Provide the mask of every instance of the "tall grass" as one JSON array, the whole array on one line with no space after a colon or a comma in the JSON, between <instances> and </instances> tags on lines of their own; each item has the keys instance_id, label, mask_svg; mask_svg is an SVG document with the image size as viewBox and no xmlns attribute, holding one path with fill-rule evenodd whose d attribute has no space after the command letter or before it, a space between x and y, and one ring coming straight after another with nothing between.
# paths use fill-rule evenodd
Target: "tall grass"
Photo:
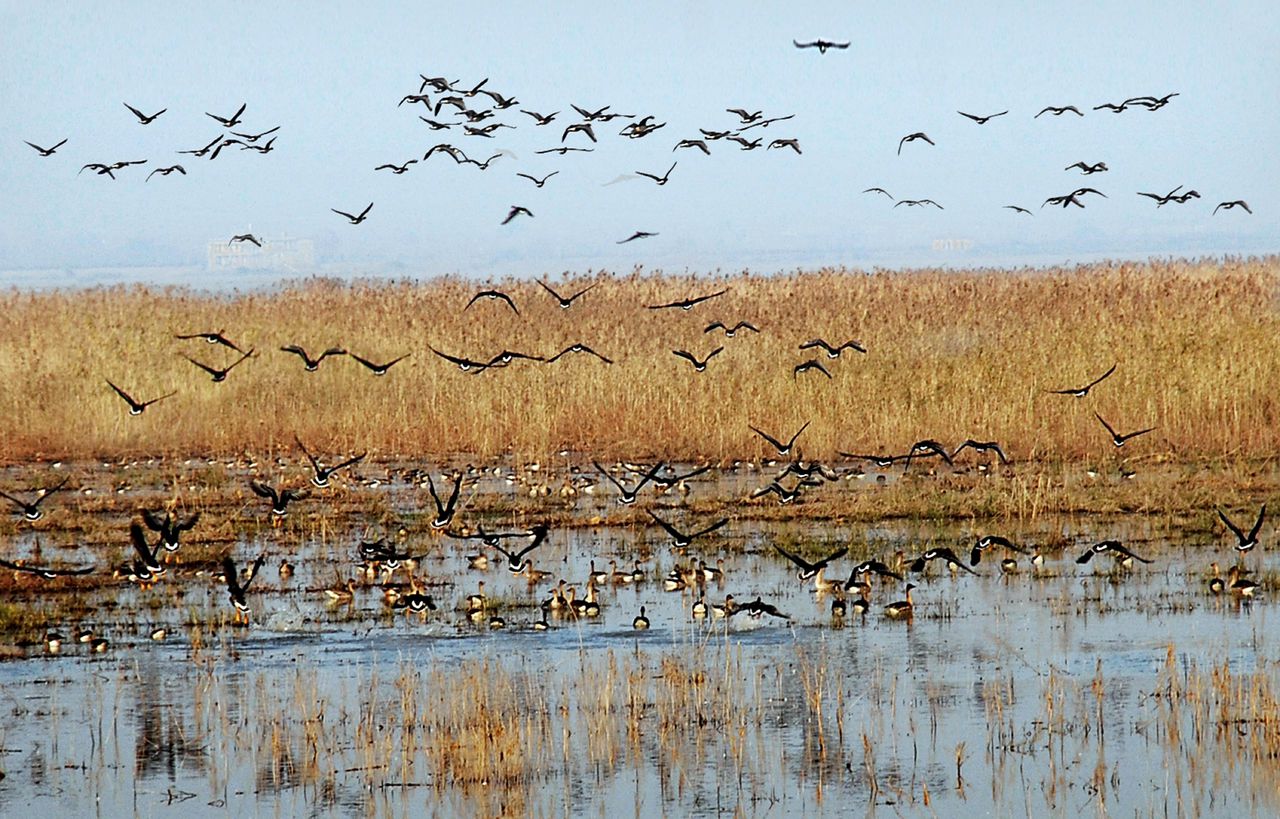
<instances>
[{"instance_id":1,"label":"tall grass","mask_svg":"<svg viewBox=\"0 0 1280 819\"><path fill-rule=\"evenodd\" d=\"M860 272L825 270L776 276L600 275L553 284L564 291L599 284L566 311L531 281L499 281L521 310L487 299L463 309L480 284L452 278L400 283L300 282L272 291L212 297L178 289L121 288L0 294L0 458L234 453L290 446L295 433L320 451L370 450L379 455L545 456L567 446L606 457L733 458L768 454L747 423L784 435L813 420L801 443L806 457L830 457L839 449L901 452L919 438L998 440L1015 458L1047 460L1093 457L1112 449L1093 412L1123 431L1156 425L1157 432L1128 444L1124 452L1206 458L1273 451L1280 442L1280 316L1277 311L1280 258L1114 263L1055 270ZM552 365L517 361L508 367L470 375L431 354L429 347L483 361L505 349L550 356L573 342L584 342L617 363L571 354ZM217 365L230 363L232 352L173 334L218 329L259 354L216 384L179 354ZM315 374L278 348L291 342L317 352L337 344L373 361L413 354L380 379L348 358L327 359ZM796 348L813 337L862 340L870 352L823 361L835 378L810 373L793 379L792 366L814 355ZM131 418L106 378L143 400L175 389L179 394ZM688 310L645 310L645 306L725 287L729 293ZM1047 394L1045 390L1085 384L1115 363L1119 369L1085 400ZM701 330L713 320L749 320L764 332L728 338ZM722 343L726 350L700 375L670 351L684 348L700 357Z\"/></svg>"}]
</instances>

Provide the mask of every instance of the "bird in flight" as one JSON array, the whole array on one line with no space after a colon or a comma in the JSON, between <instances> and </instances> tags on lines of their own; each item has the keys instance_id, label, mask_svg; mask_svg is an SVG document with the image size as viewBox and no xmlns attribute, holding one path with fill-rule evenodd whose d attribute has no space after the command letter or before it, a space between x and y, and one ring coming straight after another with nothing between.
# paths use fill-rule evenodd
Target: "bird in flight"
<instances>
[{"instance_id":1,"label":"bird in flight","mask_svg":"<svg viewBox=\"0 0 1280 819\"><path fill-rule=\"evenodd\" d=\"M129 405L129 413L134 416L139 415L151 405L163 400L176 394L176 392L172 392L150 400L142 402L137 401L115 384L107 380L108 385Z\"/></svg>"},{"instance_id":2,"label":"bird in flight","mask_svg":"<svg viewBox=\"0 0 1280 819\"><path fill-rule=\"evenodd\" d=\"M52 155L63 145L69 140L64 138L63 140L48 148L45 148L30 142L24 140L25 143L34 149L43 157L47 157Z\"/></svg>"},{"instance_id":3,"label":"bird in flight","mask_svg":"<svg viewBox=\"0 0 1280 819\"><path fill-rule=\"evenodd\" d=\"M544 115L537 112L521 109L521 113L524 113L534 118L536 126L543 126L551 123L559 113L559 110L550 114Z\"/></svg>"},{"instance_id":4,"label":"bird in flight","mask_svg":"<svg viewBox=\"0 0 1280 819\"><path fill-rule=\"evenodd\" d=\"M450 355L431 347L429 347L434 354L456 365L464 372L469 372L473 370L478 373L490 367L488 363Z\"/></svg>"},{"instance_id":5,"label":"bird in flight","mask_svg":"<svg viewBox=\"0 0 1280 819\"><path fill-rule=\"evenodd\" d=\"M317 370L320 364L326 357L333 356L346 355L347 351L343 348L333 347L327 349L314 359L309 356L305 349L298 345L287 345L280 348L281 351L296 354L303 360L305 370L308 372L313 372Z\"/></svg>"},{"instance_id":6,"label":"bird in flight","mask_svg":"<svg viewBox=\"0 0 1280 819\"><path fill-rule=\"evenodd\" d=\"M372 201L358 216L339 210L331 208L331 211L348 219L351 225L359 225L365 220L373 205Z\"/></svg>"},{"instance_id":7,"label":"bird in flight","mask_svg":"<svg viewBox=\"0 0 1280 819\"><path fill-rule=\"evenodd\" d=\"M561 295L544 282L540 280L535 280L537 284L549 293L558 303L561 308L566 309L572 306L573 302L590 290L597 286L599 282L594 282L581 289L568 298ZM514 311L515 305L511 304ZM507 302L510 303L509 297Z\"/></svg>"},{"instance_id":8,"label":"bird in flight","mask_svg":"<svg viewBox=\"0 0 1280 819\"><path fill-rule=\"evenodd\" d=\"M820 54L824 54L830 49L844 50L850 46L850 42L836 42L819 39L809 42L802 43L793 39L793 44L795 48L800 49L817 48Z\"/></svg>"},{"instance_id":9,"label":"bird in flight","mask_svg":"<svg viewBox=\"0 0 1280 819\"><path fill-rule=\"evenodd\" d=\"M749 429L772 445L778 452L780 456L787 456L791 453L796 441L805 430L810 425L811 421L807 421L785 444L758 428L748 425Z\"/></svg>"},{"instance_id":10,"label":"bird in flight","mask_svg":"<svg viewBox=\"0 0 1280 819\"><path fill-rule=\"evenodd\" d=\"M878 187L874 187L863 190L863 193L879 193L884 195L892 201L894 197L882 188Z\"/></svg>"},{"instance_id":11,"label":"bird in flight","mask_svg":"<svg viewBox=\"0 0 1280 819\"><path fill-rule=\"evenodd\" d=\"M529 545L518 551L511 551L503 547L499 541L495 541L490 545L507 558L509 571L513 574L519 574L525 570L526 565L525 556L538 547L544 542L549 532L548 527L542 524L535 524L528 531L525 536L531 538Z\"/></svg>"},{"instance_id":12,"label":"bird in flight","mask_svg":"<svg viewBox=\"0 0 1280 819\"><path fill-rule=\"evenodd\" d=\"M1105 162L1099 162L1091 164L1079 161L1063 169L1070 170L1074 168L1080 168L1082 175L1090 175L1095 173L1108 171L1109 169Z\"/></svg>"},{"instance_id":13,"label":"bird in flight","mask_svg":"<svg viewBox=\"0 0 1280 819\"><path fill-rule=\"evenodd\" d=\"M700 139L683 139L677 143L673 149L673 152L681 148L687 148L691 147L700 149L704 154L709 156L710 152L704 140Z\"/></svg>"},{"instance_id":14,"label":"bird in flight","mask_svg":"<svg viewBox=\"0 0 1280 819\"><path fill-rule=\"evenodd\" d=\"M747 321L741 320L731 327L720 321L713 322L705 327L703 332L708 333L721 328L724 332L725 337L733 338L739 330L750 330L751 332L760 333L759 329Z\"/></svg>"},{"instance_id":15,"label":"bird in flight","mask_svg":"<svg viewBox=\"0 0 1280 819\"><path fill-rule=\"evenodd\" d=\"M1114 373L1119 364L1112 364L1114 365L1101 375L1081 388L1074 388L1051 390L1048 392L1055 394L1069 395L1078 398L1082 398L1088 395L1091 389Z\"/></svg>"},{"instance_id":16,"label":"bird in flight","mask_svg":"<svg viewBox=\"0 0 1280 819\"><path fill-rule=\"evenodd\" d=\"M800 345L799 349L803 350L817 348L821 348L826 351L828 358L833 359L839 358L843 350L848 349L852 349L864 354L868 351L862 344L855 340L848 341L838 346L834 346L820 338L815 338Z\"/></svg>"},{"instance_id":17,"label":"bird in flight","mask_svg":"<svg viewBox=\"0 0 1280 819\"><path fill-rule=\"evenodd\" d=\"M265 552L258 556L250 568L244 580L240 581L237 569L233 560L229 555L223 558L223 572L229 598L236 611L235 621L240 622L242 617L247 624L250 610L246 598L247 589L259 572L267 557Z\"/></svg>"},{"instance_id":18,"label":"bird in flight","mask_svg":"<svg viewBox=\"0 0 1280 819\"><path fill-rule=\"evenodd\" d=\"M597 142L592 126L589 122L573 123L563 130L561 142L563 143L569 134L579 132L584 133L593 143Z\"/></svg>"},{"instance_id":19,"label":"bird in flight","mask_svg":"<svg viewBox=\"0 0 1280 819\"><path fill-rule=\"evenodd\" d=\"M386 169L391 170L393 174L400 175L408 171L410 165L414 164L419 160L411 159L400 165L396 165L392 163L388 163L377 166L374 170L377 171Z\"/></svg>"},{"instance_id":20,"label":"bird in flight","mask_svg":"<svg viewBox=\"0 0 1280 819\"><path fill-rule=\"evenodd\" d=\"M248 352L243 353L241 357L226 367L221 369L214 368L197 361L184 354L183 357L198 367L211 375L212 379L215 383L224 381L231 369L253 355L254 351L252 348Z\"/></svg>"},{"instance_id":21,"label":"bird in flight","mask_svg":"<svg viewBox=\"0 0 1280 819\"><path fill-rule=\"evenodd\" d=\"M210 344L218 344L229 348L237 352L243 352L238 346L224 336L222 331L206 332L184 334L176 334L175 338L182 340L192 340L197 339L205 341Z\"/></svg>"},{"instance_id":22,"label":"bird in flight","mask_svg":"<svg viewBox=\"0 0 1280 819\"><path fill-rule=\"evenodd\" d=\"M833 378L829 371L816 359L811 359L796 365L793 369L793 379L803 372L816 371L820 372L829 379Z\"/></svg>"},{"instance_id":23,"label":"bird in flight","mask_svg":"<svg viewBox=\"0 0 1280 819\"><path fill-rule=\"evenodd\" d=\"M658 186L663 186L668 182L670 173L672 172L678 163L673 163L666 173L660 177L654 174L640 171L635 171L639 175L654 180Z\"/></svg>"},{"instance_id":24,"label":"bird in flight","mask_svg":"<svg viewBox=\"0 0 1280 819\"><path fill-rule=\"evenodd\" d=\"M566 348L550 358L546 359L546 363L553 363L569 353L584 353L592 355L596 357L606 364L613 364L612 360L582 343L575 343Z\"/></svg>"},{"instance_id":25,"label":"bird in flight","mask_svg":"<svg viewBox=\"0 0 1280 819\"><path fill-rule=\"evenodd\" d=\"M1261 507L1255 522L1253 526L1247 535L1229 519L1221 509L1217 510L1219 517L1227 527L1237 538L1236 550L1242 553L1249 551L1258 544L1258 535L1264 520L1266 508L1265 502Z\"/></svg>"},{"instance_id":26,"label":"bird in flight","mask_svg":"<svg viewBox=\"0 0 1280 819\"><path fill-rule=\"evenodd\" d=\"M687 310L698 304L708 300L722 295L728 292L728 287L713 293L689 298L682 300L663 304L651 305L646 305L647 309L659 309L676 308Z\"/></svg>"},{"instance_id":27,"label":"bird in flight","mask_svg":"<svg viewBox=\"0 0 1280 819\"><path fill-rule=\"evenodd\" d=\"M962 569L972 574L977 574L974 570L964 564L955 554L953 550L947 547L928 550L913 561L910 567L913 572L923 572L930 561L937 559L941 559L951 567Z\"/></svg>"},{"instance_id":28,"label":"bird in flight","mask_svg":"<svg viewBox=\"0 0 1280 819\"><path fill-rule=\"evenodd\" d=\"M523 173L517 173L517 177L522 177L528 179L534 183L537 188L542 188L551 177L559 173L559 171L553 171L540 179L529 174Z\"/></svg>"},{"instance_id":29,"label":"bird in flight","mask_svg":"<svg viewBox=\"0 0 1280 819\"><path fill-rule=\"evenodd\" d=\"M311 465L313 473L311 480L312 484L319 488L328 488L330 477L340 470L359 463L367 456L367 452L354 456L335 465L326 467L321 465L319 461L307 448L295 434L295 442L301 450Z\"/></svg>"},{"instance_id":30,"label":"bird in flight","mask_svg":"<svg viewBox=\"0 0 1280 819\"><path fill-rule=\"evenodd\" d=\"M391 367L411 355L411 353L407 353L397 357L388 362L380 364L360 357L352 353L348 353L349 356L368 369L376 376L385 376Z\"/></svg>"},{"instance_id":31,"label":"bird in flight","mask_svg":"<svg viewBox=\"0 0 1280 819\"><path fill-rule=\"evenodd\" d=\"M615 242L618 244L625 244L635 240L653 237L659 235L657 232L640 231L636 231L625 239Z\"/></svg>"},{"instance_id":32,"label":"bird in flight","mask_svg":"<svg viewBox=\"0 0 1280 819\"><path fill-rule=\"evenodd\" d=\"M975 115L961 111L956 112L980 125L984 124L993 118L1007 114L1009 110L1006 110L1001 112L984 116Z\"/></svg>"},{"instance_id":33,"label":"bird in flight","mask_svg":"<svg viewBox=\"0 0 1280 819\"><path fill-rule=\"evenodd\" d=\"M144 181L149 181L149 179L157 173L163 176L167 176L176 171L177 172L185 176L186 172L184 167L176 164L168 167L159 167L150 172Z\"/></svg>"},{"instance_id":34,"label":"bird in flight","mask_svg":"<svg viewBox=\"0 0 1280 819\"><path fill-rule=\"evenodd\" d=\"M930 199L914 200L904 199L896 202L894 206L895 208L900 205L915 206L933 205L939 209L945 209L941 205Z\"/></svg>"},{"instance_id":35,"label":"bird in flight","mask_svg":"<svg viewBox=\"0 0 1280 819\"><path fill-rule=\"evenodd\" d=\"M665 465L662 461L658 463L641 477L638 483L631 490L625 487L596 461L592 461L593 464L600 473L613 484L621 493L618 500L619 504L628 505L635 503L638 492L651 481Z\"/></svg>"},{"instance_id":36,"label":"bird in flight","mask_svg":"<svg viewBox=\"0 0 1280 819\"><path fill-rule=\"evenodd\" d=\"M747 112L745 109L739 108L734 109L726 109L726 112L736 114L740 119L742 124L751 124L761 119L764 111L760 110L753 112Z\"/></svg>"},{"instance_id":37,"label":"bird in flight","mask_svg":"<svg viewBox=\"0 0 1280 819\"><path fill-rule=\"evenodd\" d=\"M0 560L0 567L13 571L36 575L44 579L53 579L63 576L78 576L90 574L95 570L92 566L72 569L61 569L28 565L23 563L17 563L6 560Z\"/></svg>"},{"instance_id":38,"label":"bird in flight","mask_svg":"<svg viewBox=\"0 0 1280 819\"><path fill-rule=\"evenodd\" d=\"M691 533L683 533L671 524L665 521L650 510L649 515L671 536L674 546L678 549L686 549L696 539L718 530L729 522L729 518L723 518L704 528Z\"/></svg>"},{"instance_id":39,"label":"bird in flight","mask_svg":"<svg viewBox=\"0 0 1280 819\"><path fill-rule=\"evenodd\" d=\"M262 247L262 243L260 239L252 234L240 234L232 237L228 243L229 245L234 243L243 242L248 242L260 248Z\"/></svg>"},{"instance_id":40,"label":"bird in flight","mask_svg":"<svg viewBox=\"0 0 1280 819\"><path fill-rule=\"evenodd\" d=\"M140 125L148 125L156 119L162 114L166 112L167 108L159 111L151 115L147 115L127 103L122 103L138 118Z\"/></svg>"},{"instance_id":41,"label":"bird in flight","mask_svg":"<svg viewBox=\"0 0 1280 819\"><path fill-rule=\"evenodd\" d=\"M1007 205L1002 207L1005 209L1010 209L1016 212L1025 214L1030 215L1034 215L1033 212L1023 207L1016 205Z\"/></svg>"},{"instance_id":42,"label":"bird in flight","mask_svg":"<svg viewBox=\"0 0 1280 819\"><path fill-rule=\"evenodd\" d=\"M428 472L427 477L429 491L437 510L436 515L430 523L431 528L438 529L444 529L450 524L457 510L457 504L463 479L463 472L458 472L455 476L453 488L446 504L442 503L436 490L430 472Z\"/></svg>"},{"instance_id":43,"label":"bird in flight","mask_svg":"<svg viewBox=\"0 0 1280 819\"><path fill-rule=\"evenodd\" d=\"M181 533L192 529L200 518L199 510L186 518L179 517L166 509L161 517L161 514L145 509L141 513L146 527L161 534L161 543L166 551L175 552L179 549Z\"/></svg>"},{"instance_id":44,"label":"bird in flight","mask_svg":"<svg viewBox=\"0 0 1280 819\"><path fill-rule=\"evenodd\" d=\"M983 551L994 546L998 546L1022 554L1027 554L1026 550L1005 537L997 535L987 535L980 538L975 544L971 551L970 558L970 565L975 566L979 564Z\"/></svg>"},{"instance_id":45,"label":"bird in flight","mask_svg":"<svg viewBox=\"0 0 1280 819\"><path fill-rule=\"evenodd\" d=\"M694 366L695 372L704 372L709 361L724 350L721 345L709 353L700 361L692 354L684 350L672 350L673 354L687 360Z\"/></svg>"},{"instance_id":46,"label":"bird in flight","mask_svg":"<svg viewBox=\"0 0 1280 819\"><path fill-rule=\"evenodd\" d=\"M900 155L903 145L908 142L913 142L919 140L923 140L932 146L937 146L924 132L916 132L905 136L900 141L897 153Z\"/></svg>"},{"instance_id":47,"label":"bird in flight","mask_svg":"<svg viewBox=\"0 0 1280 819\"><path fill-rule=\"evenodd\" d=\"M280 126L276 126L272 128L256 134L249 134L236 132L232 132L234 136L238 137L250 143L256 142L260 138L267 136L279 130Z\"/></svg>"},{"instance_id":48,"label":"bird in flight","mask_svg":"<svg viewBox=\"0 0 1280 819\"><path fill-rule=\"evenodd\" d=\"M802 153L799 144L798 139L792 138L788 139L776 139L769 143L766 150L776 148L792 148L798 155Z\"/></svg>"},{"instance_id":49,"label":"bird in flight","mask_svg":"<svg viewBox=\"0 0 1280 819\"><path fill-rule=\"evenodd\" d=\"M1074 113L1078 116L1085 116L1073 105L1059 107L1051 106L1047 106L1038 113L1032 118L1037 118L1047 112L1055 116L1059 116L1068 111Z\"/></svg>"},{"instance_id":50,"label":"bird in flight","mask_svg":"<svg viewBox=\"0 0 1280 819\"><path fill-rule=\"evenodd\" d=\"M1141 557L1133 553L1116 540L1106 540L1095 544L1075 560L1079 564L1086 564L1096 554L1111 552L1121 559L1135 559L1143 563L1149 563L1153 561Z\"/></svg>"},{"instance_id":51,"label":"bird in flight","mask_svg":"<svg viewBox=\"0 0 1280 819\"><path fill-rule=\"evenodd\" d=\"M595 149L589 148L585 148L567 146L541 150L534 152L539 155L555 153L563 156L564 155L571 152L591 152Z\"/></svg>"},{"instance_id":52,"label":"bird in flight","mask_svg":"<svg viewBox=\"0 0 1280 819\"><path fill-rule=\"evenodd\" d=\"M976 452L981 453L992 451L996 453L1002 463L1009 464L1009 460L997 442L991 441L978 441L971 439L967 439L951 453L952 460L963 450L967 448L972 449Z\"/></svg>"},{"instance_id":53,"label":"bird in flight","mask_svg":"<svg viewBox=\"0 0 1280 819\"><path fill-rule=\"evenodd\" d=\"M258 480L251 479L249 482L251 490L257 495L271 501L272 507L272 514L278 517L283 517L287 515L287 506L293 501L306 499L310 494L304 490L286 489L278 490L274 487Z\"/></svg>"},{"instance_id":54,"label":"bird in flight","mask_svg":"<svg viewBox=\"0 0 1280 819\"><path fill-rule=\"evenodd\" d=\"M1247 203L1243 200L1236 200L1218 203L1213 212L1215 214L1220 209L1225 209L1230 210L1238 206L1242 208L1247 212L1253 214Z\"/></svg>"},{"instance_id":55,"label":"bird in flight","mask_svg":"<svg viewBox=\"0 0 1280 819\"><path fill-rule=\"evenodd\" d=\"M520 312L509 295L501 291L494 289L489 289L476 292L464 308L464 311L470 308L474 303L482 298L493 300L503 300L518 316Z\"/></svg>"},{"instance_id":56,"label":"bird in flight","mask_svg":"<svg viewBox=\"0 0 1280 819\"><path fill-rule=\"evenodd\" d=\"M500 224L505 226L519 215L525 215L533 219L534 215L528 208L516 205L511 207L506 217Z\"/></svg>"},{"instance_id":57,"label":"bird in flight","mask_svg":"<svg viewBox=\"0 0 1280 819\"><path fill-rule=\"evenodd\" d=\"M207 112L205 112L207 116L214 119L222 124L226 128L234 127L241 122L240 116L244 113L247 104L242 104L238 110L230 117L226 118Z\"/></svg>"},{"instance_id":58,"label":"bird in flight","mask_svg":"<svg viewBox=\"0 0 1280 819\"><path fill-rule=\"evenodd\" d=\"M43 515L43 511L40 506L46 498L63 488L69 480L69 475L56 485L46 490L37 490L35 499L29 502L22 500L4 492L0 492L0 496L8 500L17 506L26 520L34 522L40 519Z\"/></svg>"},{"instance_id":59,"label":"bird in flight","mask_svg":"<svg viewBox=\"0 0 1280 819\"><path fill-rule=\"evenodd\" d=\"M1104 427L1110 435L1113 443L1117 448L1122 447L1129 440L1154 430L1155 428L1147 428L1125 434L1119 434L1095 411L1095 416Z\"/></svg>"},{"instance_id":60,"label":"bird in flight","mask_svg":"<svg viewBox=\"0 0 1280 819\"><path fill-rule=\"evenodd\" d=\"M799 570L797 576L802 581L808 580L817 575L819 571L825 568L833 561L845 555L849 547L842 547L824 558L815 562L810 562L790 552L775 544L775 549L782 555L797 566Z\"/></svg>"}]
</instances>

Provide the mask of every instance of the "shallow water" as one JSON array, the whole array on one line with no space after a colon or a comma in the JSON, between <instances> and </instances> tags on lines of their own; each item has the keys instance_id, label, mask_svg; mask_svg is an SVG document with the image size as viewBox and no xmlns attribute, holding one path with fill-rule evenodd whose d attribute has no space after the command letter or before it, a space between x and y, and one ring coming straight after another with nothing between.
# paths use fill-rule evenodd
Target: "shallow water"
<instances>
[{"instance_id":1,"label":"shallow water","mask_svg":"<svg viewBox=\"0 0 1280 819\"><path fill-rule=\"evenodd\" d=\"M421 509L423 495L382 487L392 518L350 516L316 527L256 528L225 545L241 566L265 548L272 557L249 591L253 625L230 627L225 589L202 568L174 566L152 590L115 582L83 593L95 613L59 627L67 635L84 624L113 641L102 656L70 644L51 657L40 643L0 669L9 717L0 729L0 813L46 810L59 815L186 814L509 815L833 815L851 812L969 814L1275 815L1280 797L1276 748L1254 746L1272 715L1262 706L1228 714L1225 693L1278 681L1266 594L1251 603L1209 594L1203 574L1210 560L1235 561L1228 543L1189 539L1142 516L1039 518L1028 528L902 520L868 528L738 518L680 556L657 526L591 524L616 508L605 486L574 507L575 527L558 527L532 557L552 578L532 586L494 560L485 572L468 568L466 557L480 545L413 531L404 542L427 554L418 570L440 607L425 616L390 613L376 584L361 582L350 605L327 605L320 589L353 574L356 542ZM776 543L814 559L852 541L854 554L832 563L842 580L857 559L949 545L962 557L981 533L1006 533L1022 544L1067 541L1037 572L1000 573L998 549L985 553L977 575L914 574L916 611L910 623L888 620L882 607L903 596L900 583L874 583L871 613L833 622L830 594L817 594L772 547ZM601 570L642 562L644 583L601 587L599 618L549 616L550 631L530 629L556 578L574 581L581 594L591 560ZM730 592L741 603L760 595L792 618L693 619L689 608L698 595L718 604ZM724 561L725 581L700 590L664 591L660 579L672 566L702 559ZM1115 536L1155 562L1120 571L1104 556L1081 567L1074 560L1090 543ZM684 528L715 521L670 498L645 494L639 503ZM463 600L483 582L491 613L505 618L505 630L467 621ZM742 497L748 478L698 484L693 497ZM1270 568L1264 545L1245 559L1259 574ZM35 538L20 528L8 550L31 550ZM653 625L646 633L630 628L642 604ZM283 553L298 566L284 581L275 570ZM499 481L486 481L481 492L511 492ZM161 624L171 633L162 643L147 638Z\"/></svg>"}]
</instances>

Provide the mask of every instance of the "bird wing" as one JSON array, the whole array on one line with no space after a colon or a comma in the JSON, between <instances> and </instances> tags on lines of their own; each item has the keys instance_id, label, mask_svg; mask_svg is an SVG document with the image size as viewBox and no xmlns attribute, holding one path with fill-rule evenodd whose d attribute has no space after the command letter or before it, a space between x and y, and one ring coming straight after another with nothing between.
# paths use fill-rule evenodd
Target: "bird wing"
<instances>
[{"instance_id":1,"label":"bird wing","mask_svg":"<svg viewBox=\"0 0 1280 819\"><path fill-rule=\"evenodd\" d=\"M776 550L785 557L800 568L805 572L816 572L821 566L818 564L812 564L797 556L787 551L776 544L774 544Z\"/></svg>"},{"instance_id":2,"label":"bird wing","mask_svg":"<svg viewBox=\"0 0 1280 819\"><path fill-rule=\"evenodd\" d=\"M1250 532L1249 537L1250 540L1255 540L1257 537L1264 520L1266 509L1266 504L1264 503L1261 507L1256 521Z\"/></svg>"},{"instance_id":3,"label":"bird wing","mask_svg":"<svg viewBox=\"0 0 1280 819\"><path fill-rule=\"evenodd\" d=\"M1118 367L1118 363L1116 363L1103 374L1089 384L1085 389L1090 389L1109 377Z\"/></svg>"},{"instance_id":4,"label":"bird wing","mask_svg":"<svg viewBox=\"0 0 1280 819\"><path fill-rule=\"evenodd\" d=\"M274 503L278 502L279 498L275 488L257 480L250 480L249 485L252 491L258 496L269 499Z\"/></svg>"},{"instance_id":5,"label":"bird wing","mask_svg":"<svg viewBox=\"0 0 1280 819\"><path fill-rule=\"evenodd\" d=\"M1115 431L1102 417L1102 416L1095 411L1095 416L1108 432L1114 437L1119 437Z\"/></svg>"},{"instance_id":6,"label":"bird wing","mask_svg":"<svg viewBox=\"0 0 1280 819\"><path fill-rule=\"evenodd\" d=\"M787 449L789 445L784 445L779 441L771 436L767 433L753 426L748 425L749 429L766 440L781 452Z\"/></svg>"},{"instance_id":7,"label":"bird wing","mask_svg":"<svg viewBox=\"0 0 1280 819\"><path fill-rule=\"evenodd\" d=\"M1246 541L1243 531L1231 522L1220 508L1217 511L1218 515L1223 522L1235 535L1242 543Z\"/></svg>"},{"instance_id":8,"label":"bird wing","mask_svg":"<svg viewBox=\"0 0 1280 819\"><path fill-rule=\"evenodd\" d=\"M729 518L724 518L708 526L689 535L689 538L692 539L709 534L723 527L729 522Z\"/></svg>"}]
</instances>

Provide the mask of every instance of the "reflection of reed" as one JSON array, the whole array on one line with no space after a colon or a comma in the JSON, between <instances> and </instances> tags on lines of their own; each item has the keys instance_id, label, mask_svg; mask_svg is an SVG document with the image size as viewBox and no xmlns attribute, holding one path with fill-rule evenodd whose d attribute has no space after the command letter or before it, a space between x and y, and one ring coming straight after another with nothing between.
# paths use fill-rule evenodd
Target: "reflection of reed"
<instances>
[{"instance_id":1,"label":"reflection of reed","mask_svg":"<svg viewBox=\"0 0 1280 819\"><path fill-rule=\"evenodd\" d=\"M153 674L145 674L136 687L137 697L134 714L137 726L134 771L137 779L162 778L173 783L178 777L179 768L185 768L189 774L199 775L205 772L205 749L198 743L193 743L187 738L195 732L184 728L182 720L187 708L163 700L164 687L161 680Z\"/></svg>"}]
</instances>

